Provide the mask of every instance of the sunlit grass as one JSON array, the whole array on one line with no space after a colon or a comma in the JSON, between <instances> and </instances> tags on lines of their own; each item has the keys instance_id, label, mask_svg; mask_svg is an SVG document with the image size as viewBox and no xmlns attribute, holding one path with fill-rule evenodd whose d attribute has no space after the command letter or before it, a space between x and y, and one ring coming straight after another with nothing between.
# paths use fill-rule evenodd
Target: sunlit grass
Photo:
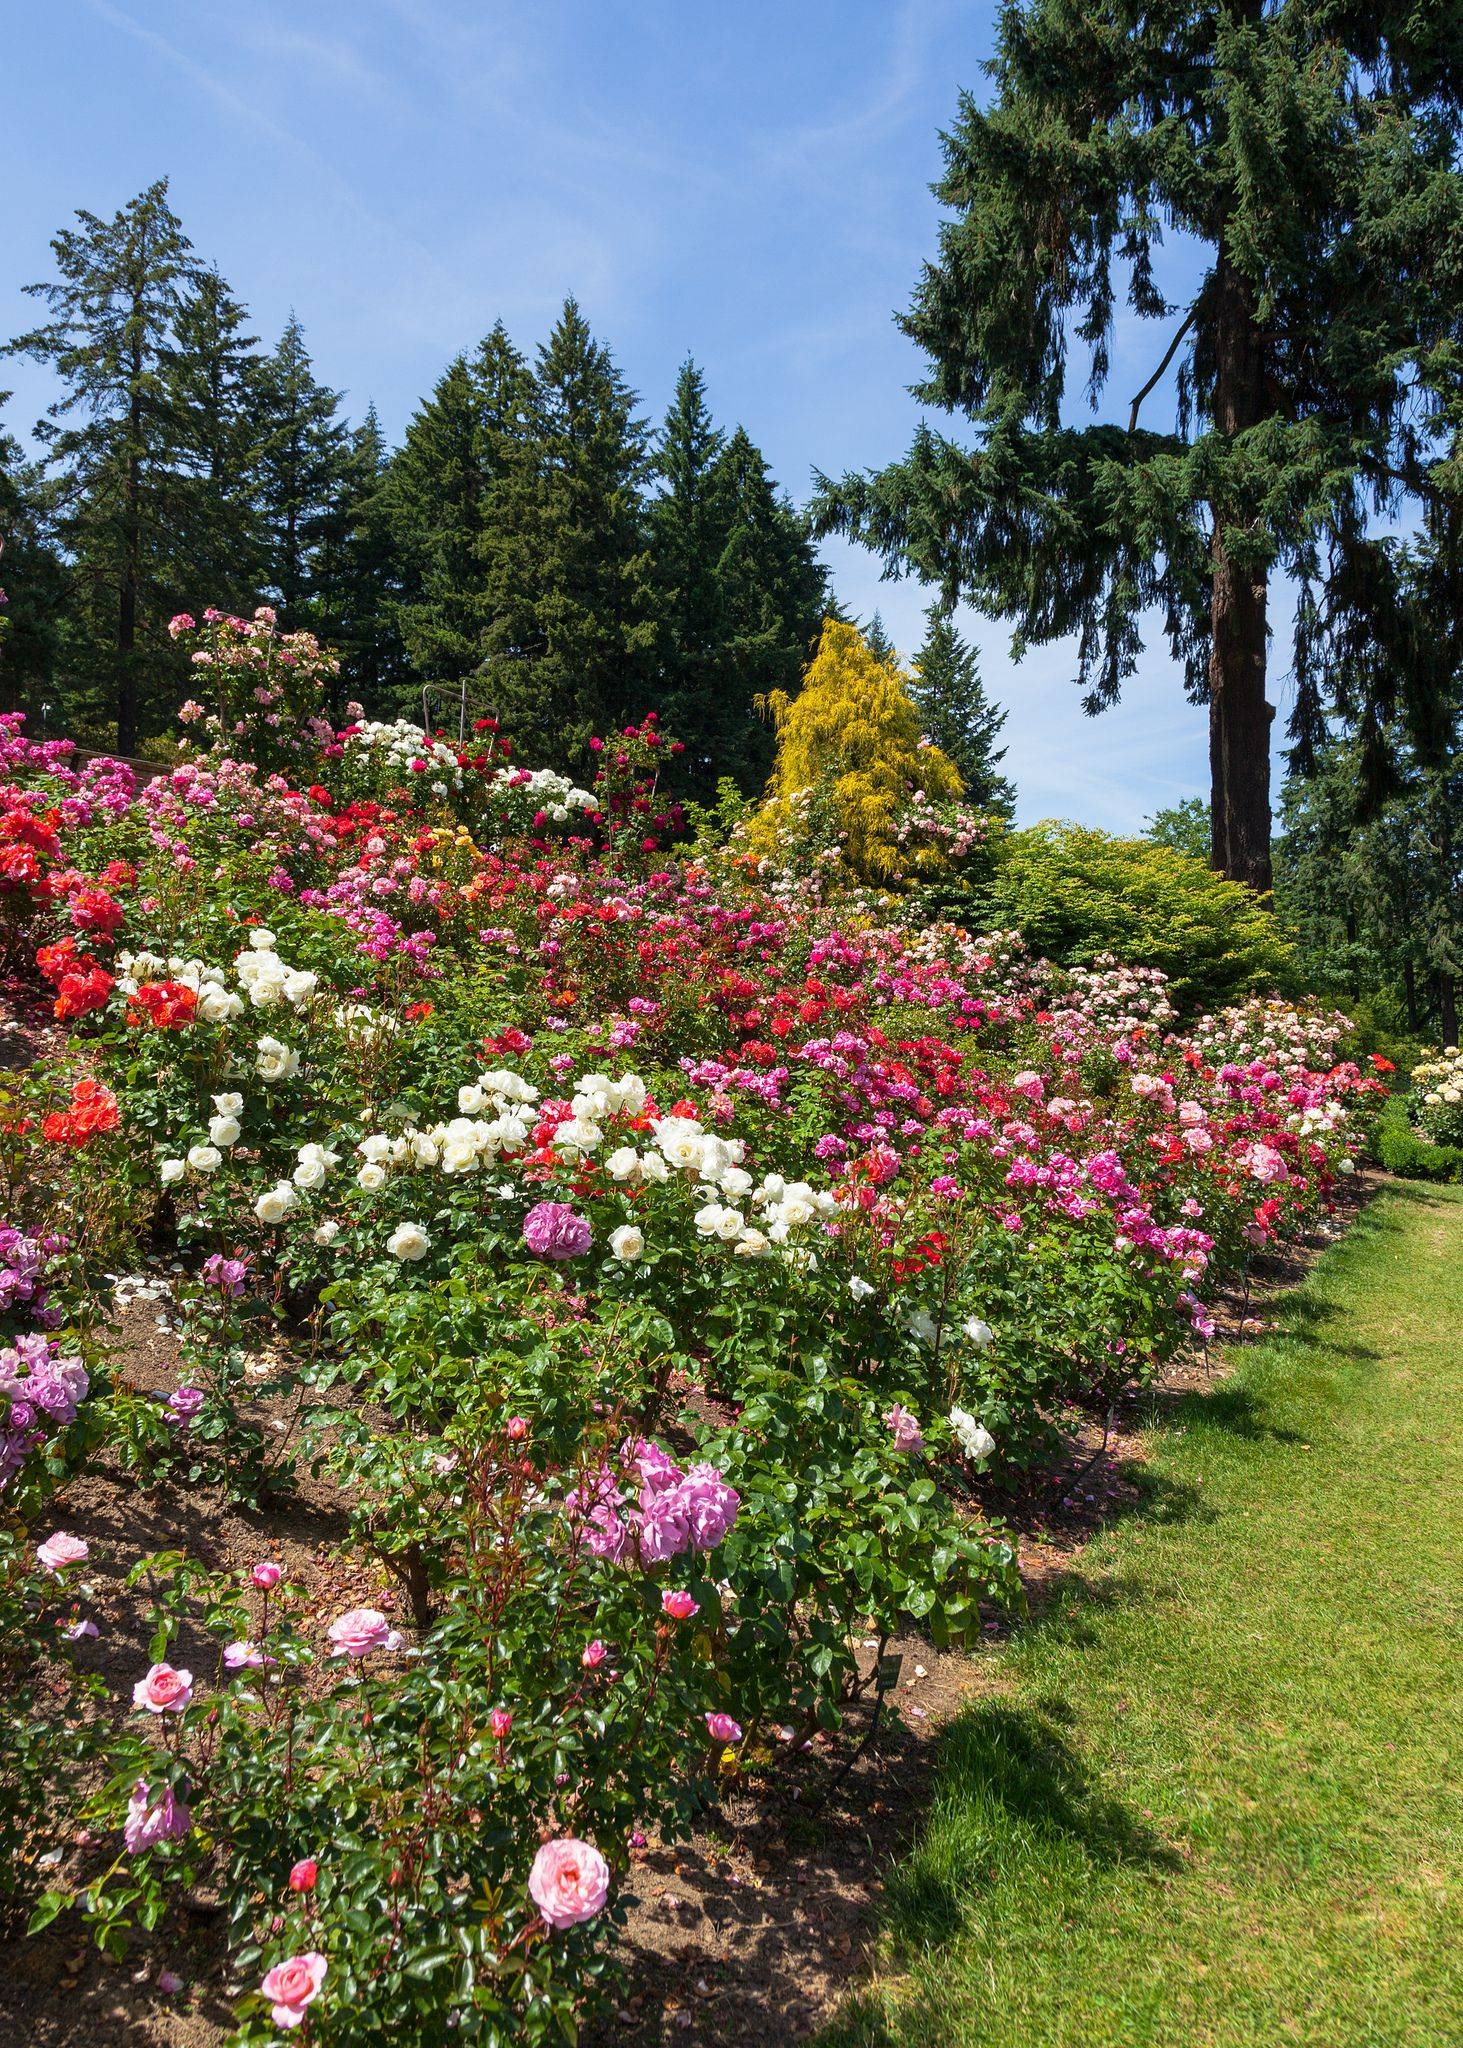
<instances>
[{"instance_id":1,"label":"sunlit grass","mask_svg":"<svg viewBox=\"0 0 1463 2048\"><path fill-rule=\"evenodd\" d=\"M1391 1186L1281 1312L1283 1329L1247 1355L1232 1379L1155 1419L1141 1511L1092 1547L1065 1596L992 1661L992 1690L956 1722L944 1743L936 1804L914 1854L891 1876L884 1976L827 2033L826 2048L1269 2048L1440 2048L1463 2037L1463 1193Z\"/></svg>"}]
</instances>

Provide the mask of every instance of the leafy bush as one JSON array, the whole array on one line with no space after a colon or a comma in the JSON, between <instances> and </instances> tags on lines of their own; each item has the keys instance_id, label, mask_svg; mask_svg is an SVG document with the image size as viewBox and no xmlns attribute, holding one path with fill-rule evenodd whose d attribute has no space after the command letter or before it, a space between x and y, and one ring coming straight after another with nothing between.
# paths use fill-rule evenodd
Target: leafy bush
<instances>
[{"instance_id":1,"label":"leafy bush","mask_svg":"<svg viewBox=\"0 0 1463 2048\"><path fill-rule=\"evenodd\" d=\"M1293 986L1295 958L1269 910L1245 886L1223 879L1201 861L1172 847L1113 836L1092 828L1051 822L1011 833L997 843L997 868L979 912L980 922L1016 926L1033 950L1065 965L1088 965L1108 954L1131 966L1156 967L1169 977L1176 1000L1187 1009L1210 1007L1249 992Z\"/></svg>"},{"instance_id":2,"label":"leafy bush","mask_svg":"<svg viewBox=\"0 0 1463 2048\"><path fill-rule=\"evenodd\" d=\"M1419 1136L1408 1124L1405 1105L1397 1098L1387 1109L1378 1123L1374 1137L1374 1151L1381 1165L1400 1178L1448 1183L1463 1183L1463 1146L1433 1142Z\"/></svg>"}]
</instances>

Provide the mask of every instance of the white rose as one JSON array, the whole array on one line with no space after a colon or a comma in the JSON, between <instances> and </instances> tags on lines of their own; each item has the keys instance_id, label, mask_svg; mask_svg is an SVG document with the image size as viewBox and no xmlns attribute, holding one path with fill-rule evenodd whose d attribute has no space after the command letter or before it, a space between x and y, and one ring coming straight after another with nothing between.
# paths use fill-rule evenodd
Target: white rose
<instances>
[{"instance_id":1,"label":"white rose","mask_svg":"<svg viewBox=\"0 0 1463 2048\"><path fill-rule=\"evenodd\" d=\"M252 929L249 934L250 946L257 951L272 951L277 945L276 935L270 930L262 927Z\"/></svg>"},{"instance_id":2,"label":"white rose","mask_svg":"<svg viewBox=\"0 0 1463 2048\"><path fill-rule=\"evenodd\" d=\"M292 1186L286 1182L280 1182L272 1189L259 1196L254 1205L254 1213L260 1222L267 1225L279 1224L296 1206L298 1198Z\"/></svg>"},{"instance_id":3,"label":"white rose","mask_svg":"<svg viewBox=\"0 0 1463 2048\"><path fill-rule=\"evenodd\" d=\"M220 1114L210 1119L208 1127L209 1137L214 1145L227 1149L236 1144L241 1133L241 1127L236 1116L229 1114Z\"/></svg>"},{"instance_id":4,"label":"white rose","mask_svg":"<svg viewBox=\"0 0 1463 2048\"><path fill-rule=\"evenodd\" d=\"M334 1219L327 1219L319 1225L313 1234L313 1241L318 1245L327 1247L333 1244L340 1234L340 1223Z\"/></svg>"},{"instance_id":5,"label":"white rose","mask_svg":"<svg viewBox=\"0 0 1463 2048\"><path fill-rule=\"evenodd\" d=\"M285 976L282 987L286 1001L293 1007L298 1007L314 993L318 985L318 974L308 970L292 970Z\"/></svg>"},{"instance_id":6,"label":"white rose","mask_svg":"<svg viewBox=\"0 0 1463 2048\"><path fill-rule=\"evenodd\" d=\"M377 1163L367 1162L360 1169L356 1177L358 1186L365 1191L373 1192L385 1185L387 1178L386 1169Z\"/></svg>"},{"instance_id":7,"label":"white rose","mask_svg":"<svg viewBox=\"0 0 1463 2048\"><path fill-rule=\"evenodd\" d=\"M640 1163L639 1156L633 1147L626 1146L617 1149L608 1156L604 1162L605 1170L609 1177L617 1181L625 1181L635 1175Z\"/></svg>"},{"instance_id":8,"label":"white rose","mask_svg":"<svg viewBox=\"0 0 1463 2048\"><path fill-rule=\"evenodd\" d=\"M210 1144L198 1144L190 1148L187 1155L187 1165L198 1173L209 1174L214 1173L222 1162L222 1153L218 1148Z\"/></svg>"},{"instance_id":9,"label":"white rose","mask_svg":"<svg viewBox=\"0 0 1463 2048\"><path fill-rule=\"evenodd\" d=\"M953 1431L962 1449L970 1460L978 1465L987 1461L996 1449L995 1440L973 1414L956 1405L949 1412L949 1420Z\"/></svg>"},{"instance_id":10,"label":"white rose","mask_svg":"<svg viewBox=\"0 0 1463 2048\"><path fill-rule=\"evenodd\" d=\"M175 1183L183 1178L186 1168L184 1160L176 1158L162 1160L159 1169L159 1178L162 1185L167 1186Z\"/></svg>"},{"instance_id":11,"label":"white rose","mask_svg":"<svg viewBox=\"0 0 1463 2048\"><path fill-rule=\"evenodd\" d=\"M715 1226L715 1235L723 1241L730 1242L741 1236L746 1227L745 1219L738 1209L728 1206L720 1209L718 1221Z\"/></svg>"},{"instance_id":12,"label":"white rose","mask_svg":"<svg viewBox=\"0 0 1463 2048\"><path fill-rule=\"evenodd\" d=\"M734 1247L734 1252L738 1255L746 1257L762 1257L770 1251L771 1242L768 1236L754 1227L748 1226L742 1232Z\"/></svg>"},{"instance_id":13,"label":"white rose","mask_svg":"<svg viewBox=\"0 0 1463 2048\"><path fill-rule=\"evenodd\" d=\"M658 1152L642 1155L640 1162L640 1177L644 1181L663 1185L669 1178L670 1166Z\"/></svg>"},{"instance_id":14,"label":"white rose","mask_svg":"<svg viewBox=\"0 0 1463 2048\"><path fill-rule=\"evenodd\" d=\"M390 1158L392 1141L385 1133L372 1133L358 1143L357 1150L365 1160L376 1165Z\"/></svg>"},{"instance_id":15,"label":"white rose","mask_svg":"<svg viewBox=\"0 0 1463 2048\"><path fill-rule=\"evenodd\" d=\"M239 1115L244 1105L244 1098L238 1093L215 1094L212 1099L214 1110L219 1117L235 1117Z\"/></svg>"},{"instance_id":16,"label":"white rose","mask_svg":"<svg viewBox=\"0 0 1463 2048\"><path fill-rule=\"evenodd\" d=\"M475 1140L469 1136L455 1135L444 1140L440 1150L440 1169L447 1174L464 1174L476 1169L478 1162L478 1150Z\"/></svg>"},{"instance_id":17,"label":"white rose","mask_svg":"<svg viewBox=\"0 0 1463 2048\"><path fill-rule=\"evenodd\" d=\"M319 1159L301 1159L294 1169L292 1175L293 1184L303 1191L311 1191L322 1185L326 1176L326 1168Z\"/></svg>"},{"instance_id":18,"label":"white rose","mask_svg":"<svg viewBox=\"0 0 1463 2048\"><path fill-rule=\"evenodd\" d=\"M644 1245L644 1235L636 1226L625 1224L612 1231L609 1238L609 1247L614 1257L624 1263L633 1263L643 1257Z\"/></svg>"},{"instance_id":19,"label":"white rose","mask_svg":"<svg viewBox=\"0 0 1463 2048\"><path fill-rule=\"evenodd\" d=\"M274 1038L266 1037L257 1042L256 1070L265 1081L288 1079L297 1074L299 1066L299 1055Z\"/></svg>"},{"instance_id":20,"label":"white rose","mask_svg":"<svg viewBox=\"0 0 1463 2048\"><path fill-rule=\"evenodd\" d=\"M200 991L196 1013L200 1020L209 1023L220 1023L229 1021L243 1013L244 1005L241 998L232 992L226 991L213 986L207 986Z\"/></svg>"},{"instance_id":21,"label":"white rose","mask_svg":"<svg viewBox=\"0 0 1463 2048\"><path fill-rule=\"evenodd\" d=\"M965 1335L978 1350L984 1351L993 1342L994 1332L990 1326L978 1317L970 1317L962 1326Z\"/></svg>"},{"instance_id":22,"label":"white rose","mask_svg":"<svg viewBox=\"0 0 1463 2048\"><path fill-rule=\"evenodd\" d=\"M423 1258L430 1246L430 1239L420 1226L411 1222L402 1222L393 1232L388 1240L387 1248L398 1260L415 1262Z\"/></svg>"},{"instance_id":23,"label":"white rose","mask_svg":"<svg viewBox=\"0 0 1463 2048\"><path fill-rule=\"evenodd\" d=\"M849 1279L848 1289L855 1301L861 1303L872 1297L876 1291L872 1284L861 1276L855 1275Z\"/></svg>"}]
</instances>

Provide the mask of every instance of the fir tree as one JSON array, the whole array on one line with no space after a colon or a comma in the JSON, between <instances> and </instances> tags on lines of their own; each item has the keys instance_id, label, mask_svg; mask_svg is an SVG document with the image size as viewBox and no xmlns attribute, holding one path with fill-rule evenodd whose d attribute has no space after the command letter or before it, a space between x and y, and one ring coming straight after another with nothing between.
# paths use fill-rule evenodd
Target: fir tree
<instances>
[{"instance_id":1,"label":"fir tree","mask_svg":"<svg viewBox=\"0 0 1463 2048\"><path fill-rule=\"evenodd\" d=\"M208 603L243 613L254 606L265 577L263 538L254 493L256 447L253 414L259 374L258 342L245 331L248 315L215 269L203 269L180 301L166 367L178 436L180 527L177 539L177 575L183 602L196 610Z\"/></svg>"},{"instance_id":2,"label":"fir tree","mask_svg":"<svg viewBox=\"0 0 1463 2048\"><path fill-rule=\"evenodd\" d=\"M654 560L660 630L658 705L671 732L686 745L686 773L697 795L714 788L716 776L733 772L725 748L726 729L736 711L726 703L723 652L724 627L718 570L731 510L718 462L726 441L711 421L701 371L688 359L679 372L674 398L657 442L653 471L664 487L649 507L649 531Z\"/></svg>"},{"instance_id":3,"label":"fir tree","mask_svg":"<svg viewBox=\"0 0 1463 2048\"><path fill-rule=\"evenodd\" d=\"M332 512L345 481L347 429L337 415L341 395L316 381L301 322L292 313L275 350L261 362L257 373L258 491L266 546L266 582L277 598L282 625L289 629L312 628L317 618L319 554Z\"/></svg>"},{"instance_id":4,"label":"fir tree","mask_svg":"<svg viewBox=\"0 0 1463 2048\"><path fill-rule=\"evenodd\" d=\"M910 692L929 740L953 761L964 784L967 801L977 810L1010 818L1014 812L1015 790L1012 782L998 771L1006 750L995 745L1008 713L986 699L976 653L959 635L949 610L936 603L926 613L926 638L915 659Z\"/></svg>"},{"instance_id":5,"label":"fir tree","mask_svg":"<svg viewBox=\"0 0 1463 2048\"><path fill-rule=\"evenodd\" d=\"M1268 590L1277 567L1299 578L1313 627L1301 711L1308 716L1327 647L1388 633L1394 600L1383 548L1367 522L1457 490L1446 427L1463 379L1457 284L1463 250L1463 180L1455 159L1463 104L1463 53L1454 10L1383 1L1366 8L1293 0L1176 0L1141 9L1124 0L1014 0L1003 8L991 106L962 97L937 192L950 213L904 325L931 361L918 397L975 423L973 452L925 426L903 463L823 487L818 518L986 610L1018 621L1018 644L1075 634L1089 711L1113 702L1139 656L1142 611L1159 604L1193 696L1209 702L1214 865L1263 891L1270 879ZM1091 395L1104 387L1118 295L1139 320L1164 322L1154 367L1119 424L1070 425L1064 415L1069 352L1085 346ZM1156 271L1165 228L1208 251L1199 289L1173 304ZM1171 427L1149 426L1142 414L1172 365L1178 395Z\"/></svg>"},{"instance_id":6,"label":"fir tree","mask_svg":"<svg viewBox=\"0 0 1463 2048\"><path fill-rule=\"evenodd\" d=\"M482 534L483 499L478 391L464 357L453 360L408 425L402 446L392 461L390 491L402 587L399 609L400 637L420 681L456 681L476 667L482 656L481 568L477 557Z\"/></svg>"},{"instance_id":7,"label":"fir tree","mask_svg":"<svg viewBox=\"0 0 1463 2048\"><path fill-rule=\"evenodd\" d=\"M315 630L336 651L341 664L334 710L340 714L347 700L359 700L372 716L394 712L406 686L406 663L397 627L400 605L389 454L374 405L369 405L364 422L348 434L339 489L322 523L316 570Z\"/></svg>"},{"instance_id":8,"label":"fir tree","mask_svg":"<svg viewBox=\"0 0 1463 2048\"><path fill-rule=\"evenodd\" d=\"M40 464L27 460L17 439L0 427L0 709L26 711L33 716L54 704L52 700L69 581L54 535L54 486L47 483ZM0 391L0 407L11 395Z\"/></svg>"},{"instance_id":9,"label":"fir tree","mask_svg":"<svg viewBox=\"0 0 1463 2048\"><path fill-rule=\"evenodd\" d=\"M870 652L881 663L897 662L897 650L887 632L880 612L876 609L867 626L862 629L864 641Z\"/></svg>"},{"instance_id":10,"label":"fir tree","mask_svg":"<svg viewBox=\"0 0 1463 2048\"><path fill-rule=\"evenodd\" d=\"M485 682L525 757L583 766L590 736L642 709L650 687L657 634L649 552L641 493L649 462L645 428L634 412L635 401L607 350L595 340L572 298L537 359L528 463L514 486L513 515L498 538Z\"/></svg>"},{"instance_id":11,"label":"fir tree","mask_svg":"<svg viewBox=\"0 0 1463 2048\"><path fill-rule=\"evenodd\" d=\"M116 718L116 745L123 754L136 749L145 677L168 648L164 629L175 591L174 552L181 510L179 424L170 370L175 325L184 295L199 274L161 179L107 220L79 210L76 229L63 229L52 241L58 277L25 289L46 302L50 319L9 346L53 367L64 390L37 430L61 482L59 534L73 565L73 632L79 666Z\"/></svg>"},{"instance_id":12,"label":"fir tree","mask_svg":"<svg viewBox=\"0 0 1463 2048\"><path fill-rule=\"evenodd\" d=\"M773 693L794 694L817 648L828 594L826 573L818 561L804 521L774 486L764 459L743 429L735 430L717 461L716 490L725 535L717 565L720 647L720 721L707 740L717 774L731 775L748 794L763 787L772 766L774 738L771 726L757 711L758 698Z\"/></svg>"}]
</instances>

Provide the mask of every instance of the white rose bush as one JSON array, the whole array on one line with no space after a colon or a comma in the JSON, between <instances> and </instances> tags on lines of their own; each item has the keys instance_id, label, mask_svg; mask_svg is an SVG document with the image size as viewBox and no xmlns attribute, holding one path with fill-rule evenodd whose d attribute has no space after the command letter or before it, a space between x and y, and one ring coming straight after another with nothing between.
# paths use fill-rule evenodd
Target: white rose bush
<instances>
[{"instance_id":1,"label":"white rose bush","mask_svg":"<svg viewBox=\"0 0 1463 2048\"><path fill-rule=\"evenodd\" d=\"M1003 1511L1015 1477L1209 1331L1215 1285L1323 1214L1362 1151L1381 1088L1338 1053L1344 1021L1276 1002L1182 1020L1158 975L1110 963L1070 976L1026 957L1018 941L768 891L746 865L678 853L656 721L606 739L593 791L516 763L489 720L459 744L403 724L273 727L251 760L231 663L274 688L274 623L209 620L202 639L215 745L147 784L4 727L5 802L30 864L3 884L23 964L74 1038L17 1082L0 1131L16 1211L0 1234L2 1618L17 1619L7 1681L43 1662L62 1675L92 1768L38 1797L54 1757L30 1735L0 1822L19 1841L87 1839L36 1903L35 1855L15 1858L37 1922L77 1909L112 1953L126 1953L200 1887L222 1903L239 2042L560 2042L609 1987L638 1843L685 1833L731 1783L810 1766L804 1745L890 1682L898 1636L962 1645L1020 1591ZM163 1514L176 1489L208 1487L264 1521L321 1473L343 1506L328 1558L209 1564L178 1546L111 1557L156 1603L150 1658L112 1693L87 1665L86 1558L67 1547L66 1486L100 1459ZM142 1393L100 1341L116 1282L152 1249L175 1267L157 1301L177 1384ZM321 1584L353 1589L323 1613Z\"/></svg>"}]
</instances>

